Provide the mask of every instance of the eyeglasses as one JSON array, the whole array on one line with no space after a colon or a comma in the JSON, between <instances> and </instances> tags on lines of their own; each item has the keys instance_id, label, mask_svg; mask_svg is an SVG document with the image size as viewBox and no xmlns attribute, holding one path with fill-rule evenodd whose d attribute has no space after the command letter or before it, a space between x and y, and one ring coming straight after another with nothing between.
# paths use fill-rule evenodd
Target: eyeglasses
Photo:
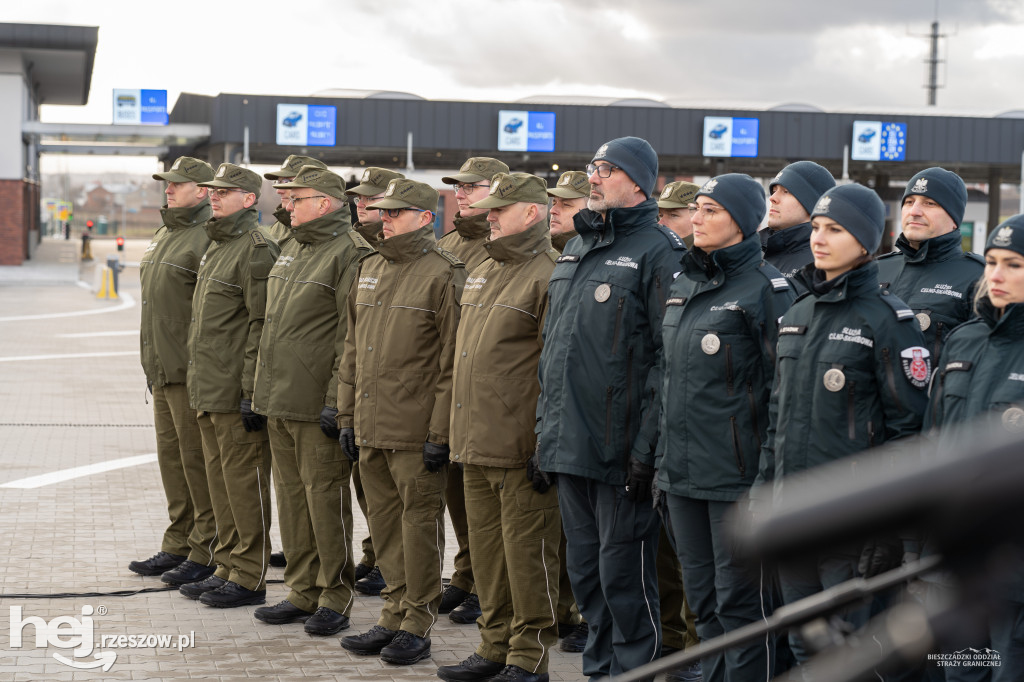
<instances>
[{"instance_id":1,"label":"eyeglasses","mask_svg":"<svg viewBox=\"0 0 1024 682\"><path fill-rule=\"evenodd\" d=\"M294 205L299 203L300 201L308 199L325 198L327 197L324 195L314 195L306 197L291 197L289 202Z\"/></svg>"},{"instance_id":2,"label":"eyeglasses","mask_svg":"<svg viewBox=\"0 0 1024 682\"><path fill-rule=\"evenodd\" d=\"M687 207L691 217L699 211L704 219L713 218L721 208L707 204L700 205L692 204Z\"/></svg>"},{"instance_id":3,"label":"eyeglasses","mask_svg":"<svg viewBox=\"0 0 1024 682\"><path fill-rule=\"evenodd\" d=\"M377 209L382 214L387 214L391 218L395 218L399 217L402 211L412 211L424 213L429 213L430 211L425 210L421 209L411 208L398 208L396 209Z\"/></svg>"},{"instance_id":4,"label":"eyeglasses","mask_svg":"<svg viewBox=\"0 0 1024 682\"><path fill-rule=\"evenodd\" d=\"M231 188L233 189L221 188L210 188L209 193L211 197L215 196L221 199L223 199L230 193L234 192L249 193L249 192L243 189Z\"/></svg>"},{"instance_id":5,"label":"eyeglasses","mask_svg":"<svg viewBox=\"0 0 1024 682\"><path fill-rule=\"evenodd\" d=\"M471 194L474 189L479 187L488 188L490 187L489 183L455 183L455 193L461 192L465 195Z\"/></svg>"},{"instance_id":6,"label":"eyeglasses","mask_svg":"<svg viewBox=\"0 0 1024 682\"><path fill-rule=\"evenodd\" d=\"M383 199L384 195L382 194L375 196L368 196L358 195L355 202L357 205L360 204L367 205Z\"/></svg>"},{"instance_id":7,"label":"eyeglasses","mask_svg":"<svg viewBox=\"0 0 1024 682\"><path fill-rule=\"evenodd\" d=\"M594 175L595 173L601 178L609 178L614 170L622 170L618 167L610 164L604 164L598 165L592 164L588 164L586 170L588 177Z\"/></svg>"}]
</instances>

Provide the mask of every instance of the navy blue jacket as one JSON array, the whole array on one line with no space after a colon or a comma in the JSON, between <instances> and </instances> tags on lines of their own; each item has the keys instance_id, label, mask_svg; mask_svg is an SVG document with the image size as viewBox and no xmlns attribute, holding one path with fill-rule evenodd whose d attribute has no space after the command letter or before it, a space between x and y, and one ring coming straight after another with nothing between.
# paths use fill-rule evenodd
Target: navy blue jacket
<instances>
[{"instance_id":1,"label":"navy blue jacket","mask_svg":"<svg viewBox=\"0 0 1024 682\"><path fill-rule=\"evenodd\" d=\"M687 253L683 260L683 274L671 285L663 329L663 375L658 454L658 486L671 494L700 499L735 501L748 491L757 473L760 451L768 425L768 401L774 370L779 320L794 300L793 290L778 270L762 260L759 240L753 236L735 245L706 254L697 248Z\"/></svg>"},{"instance_id":2,"label":"navy blue jacket","mask_svg":"<svg viewBox=\"0 0 1024 682\"><path fill-rule=\"evenodd\" d=\"M630 454L653 467L658 423L658 404L656 397L661 381L657 366L661 350L661 325L669 286L681 269L680 260L686 247L677 235L657 223L658 207L650 198L637 206L609 210L605 221L598 213L585 209L573 218L579 236L570 241L557 261L548 286L549 304L539 368L541 392L537 410L538 454L542 470L581 476L614 485L624 484Z\"/></svg>"}]
</instances>

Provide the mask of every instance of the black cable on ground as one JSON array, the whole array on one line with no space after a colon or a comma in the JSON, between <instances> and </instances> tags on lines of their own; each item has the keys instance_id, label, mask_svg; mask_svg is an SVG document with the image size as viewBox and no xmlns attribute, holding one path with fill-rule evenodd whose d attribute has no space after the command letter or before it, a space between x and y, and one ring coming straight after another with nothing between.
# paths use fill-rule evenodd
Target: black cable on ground
<instances>
[{"instance_id":1,"label":"black cable on ground","mask_svg":"<svg viewBox=\"0 0 1024 682\"><path fill-rule=\"evenodd\" d=\"M135 590L120 590L108 592L66 593L44 594L0 594L0 599L57 599L80 598L113 597L128 597L140 594L172 591L177 591L179 586L166 585L162 587L142 588ZM266 584L283 584L283 579L266 580Z\"/></svg>"}]
</instances>

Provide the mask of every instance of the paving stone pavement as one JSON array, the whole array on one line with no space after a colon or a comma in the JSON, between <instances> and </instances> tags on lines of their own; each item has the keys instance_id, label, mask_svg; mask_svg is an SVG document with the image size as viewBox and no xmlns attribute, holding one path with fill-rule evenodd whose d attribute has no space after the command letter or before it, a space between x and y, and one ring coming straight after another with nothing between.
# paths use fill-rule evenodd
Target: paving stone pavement
<instances>
[{"instance_id":1,"label":"paving stone pavement","mask_svg":"<svg viewBox=\"0 0 1024 682\"><path fill-rule=\"evenodd\" d=\"M94 245L97 261L80 265L75 241L44 240L33 259L22 266L0 266L0 653L1 680L391 680L436 679L436 667L455 663L472 653L479 640L475 625L454 625L443 615L432 633L432 658L408 667L387 665L377 658L352 656L338 645L339 635L324 638L307 636L300 625L272 626L253 619L254 607L220 610L204 606L173 591L156 591L116 597L109 593L163 588L158 577L140 577L127 570L128 562L155 554L166 523L166 511L157 467L151 410L138 357L139 289L137 262L147 242L129 239L119 301L97 299L98 268L114 245ZM9 482L56 471L153 453L153 461L31 488L4 487ZM21 647L15 647L8 622L17 614L62 627L52 641L37 648L33 624L21 627ZM352 612L350 633L364 631L375 624L381 603L377 597L357 596ZM579 656L554 650L549 673L552 680L582 680ZM142 647L97 647L75 660L71 646L121 635L142 637ZM80 665L106 653L117 654L110 669L78 670L55 659L58 654ZM455 536L448 527L444 575L451 574ZM268 605L287 596L283 583L268 585ZM366 523L356 507L356 539L365 536ZM280 581L283 571L271 568L270 579ZM150 647L149 636L170 636ZM271 537L279 547L276 524Z\"/></svg>"}]
</instances>

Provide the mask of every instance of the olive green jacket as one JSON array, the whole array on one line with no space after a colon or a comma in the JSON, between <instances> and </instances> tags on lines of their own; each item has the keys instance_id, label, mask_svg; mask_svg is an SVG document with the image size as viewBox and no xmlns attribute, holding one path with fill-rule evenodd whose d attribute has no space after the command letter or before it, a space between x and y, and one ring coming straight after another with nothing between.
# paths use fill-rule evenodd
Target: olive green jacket
<instances>
[{"instance_id":1,"label":"olive green jacket","mask_svg":"<svg viewBox=\"0 0 1024 682\"><path fill-rule=\"evenodd\" d=\"M190 404L193 409L211 412L237 412L242 399L252 399L258 348L264 325L268 276L281 250L257 222L257 210L250 207L220 219L215 218L206 223L206 231L213 241L200 263L197 285L193 300L193 315L188 342L189 362L187 384Z\"/></svg>"},{"instance_id":2,"label":"olive green jacket","mask_svg":"<svg viewBox=\"0 0 1024 682\"><path fill-rule=\"evenodd\" d=\"M184 208L164 208L160 211L165 223L158 229L140 261L141 299L140 354L149 387L186 383L187 359L187 345L193 298L200 261L211 241L202 226L212 215L209 201L205 199L194 207Z\"/></svg>"},{"instance_id":3,"label":"olive green jacket","mask_svg":"<svg viewBox=\"0 0 1024 682\"><path fill-rule=\"evenodd\" d=\"M462 296L462 314L457 336L453 382L454 386L451 431L451 459L459 463L510 468L524 466L536 448L536 405L540 390L538 366L542 344L542 333L547 307L547 286L559 253L552 248L547 221L542 221L522 232L486 242L485 247L490 255L467 279Z\"/></svg>"},{"instance_id":4,"label":"olive green jacket","mask_svg":"<svg viewBox=\"0 0 1024 682\"><path fill-rule=\"evenodd\" d=\"M465 266L467 273L471 272L487 258L488 254L484 247L490 235L490 228L486 219L487 213L464 219L458 212L453 221L457 229L445 235L437 242L439 247L455 255Z\"/></svg>"},{"instance_id":5,"label":"olive green jacket","mask_svg":"<svg viewBox=\"0 0 1024 682\"><path fill-rule=\"evenodd\" d=\"M272 239L283 249L287 242L291 240L293 235L290 226L290 213L280 204L277 209L273 212L276 222L267 229Z\"/></svg>"},{"instance_id":6,"label":"olive green jacket","mask_svg":"<svg viewBox=\"0 0 1024 682\"><path fill-rule=\"evenodd\" d=\"M346 206L331 213L293 228L294 239L285 246L270 273L266 320L258 354L253 401L253 411L272 417L305 421L318 421L323 406L336 406L338 367L347 328L347 297L360 257L373 251L363 238L350 229L350 215Z\"/></svg>"},{"instance_id":7,"label":"olive green jacket","mask_svg":"<svg viewBox=\"0 0 1024 682\"><path fill-rule=\"evenodd\" d=\"M357 222L353 227L369 244L375 248L382 239L382 231L383 221L378 221L369 223Z\"/></svg>"},{"instance_id":8,"label":"olive green jacket","mask_svg":"<svg viewBox=\"0 0 1024 682\"><path fill-rule=\"evenodd\" d=\"M338 427L354 427L358 445L386 449L419 450L425 441L447 445L452 401L452 368L460 314L459 303L466 278L465 266L453 255L437 246L430 225L413 232L390 237L378 244L378 252L360 262L358 278L348 303L348 328L338 390Z\"/></svg>"},{"instance_id":9,"label":"olive green jacket","mask_svg":"<svg viewBox=\"0 0 1024 682\"><path fill-rule=\"evenodd\" d=\"M560 253L564 251L565 247L570 240L579 234L574 230L566 232L562 232L551 236L552 247Z\"/></svg>"}]
</instances>

